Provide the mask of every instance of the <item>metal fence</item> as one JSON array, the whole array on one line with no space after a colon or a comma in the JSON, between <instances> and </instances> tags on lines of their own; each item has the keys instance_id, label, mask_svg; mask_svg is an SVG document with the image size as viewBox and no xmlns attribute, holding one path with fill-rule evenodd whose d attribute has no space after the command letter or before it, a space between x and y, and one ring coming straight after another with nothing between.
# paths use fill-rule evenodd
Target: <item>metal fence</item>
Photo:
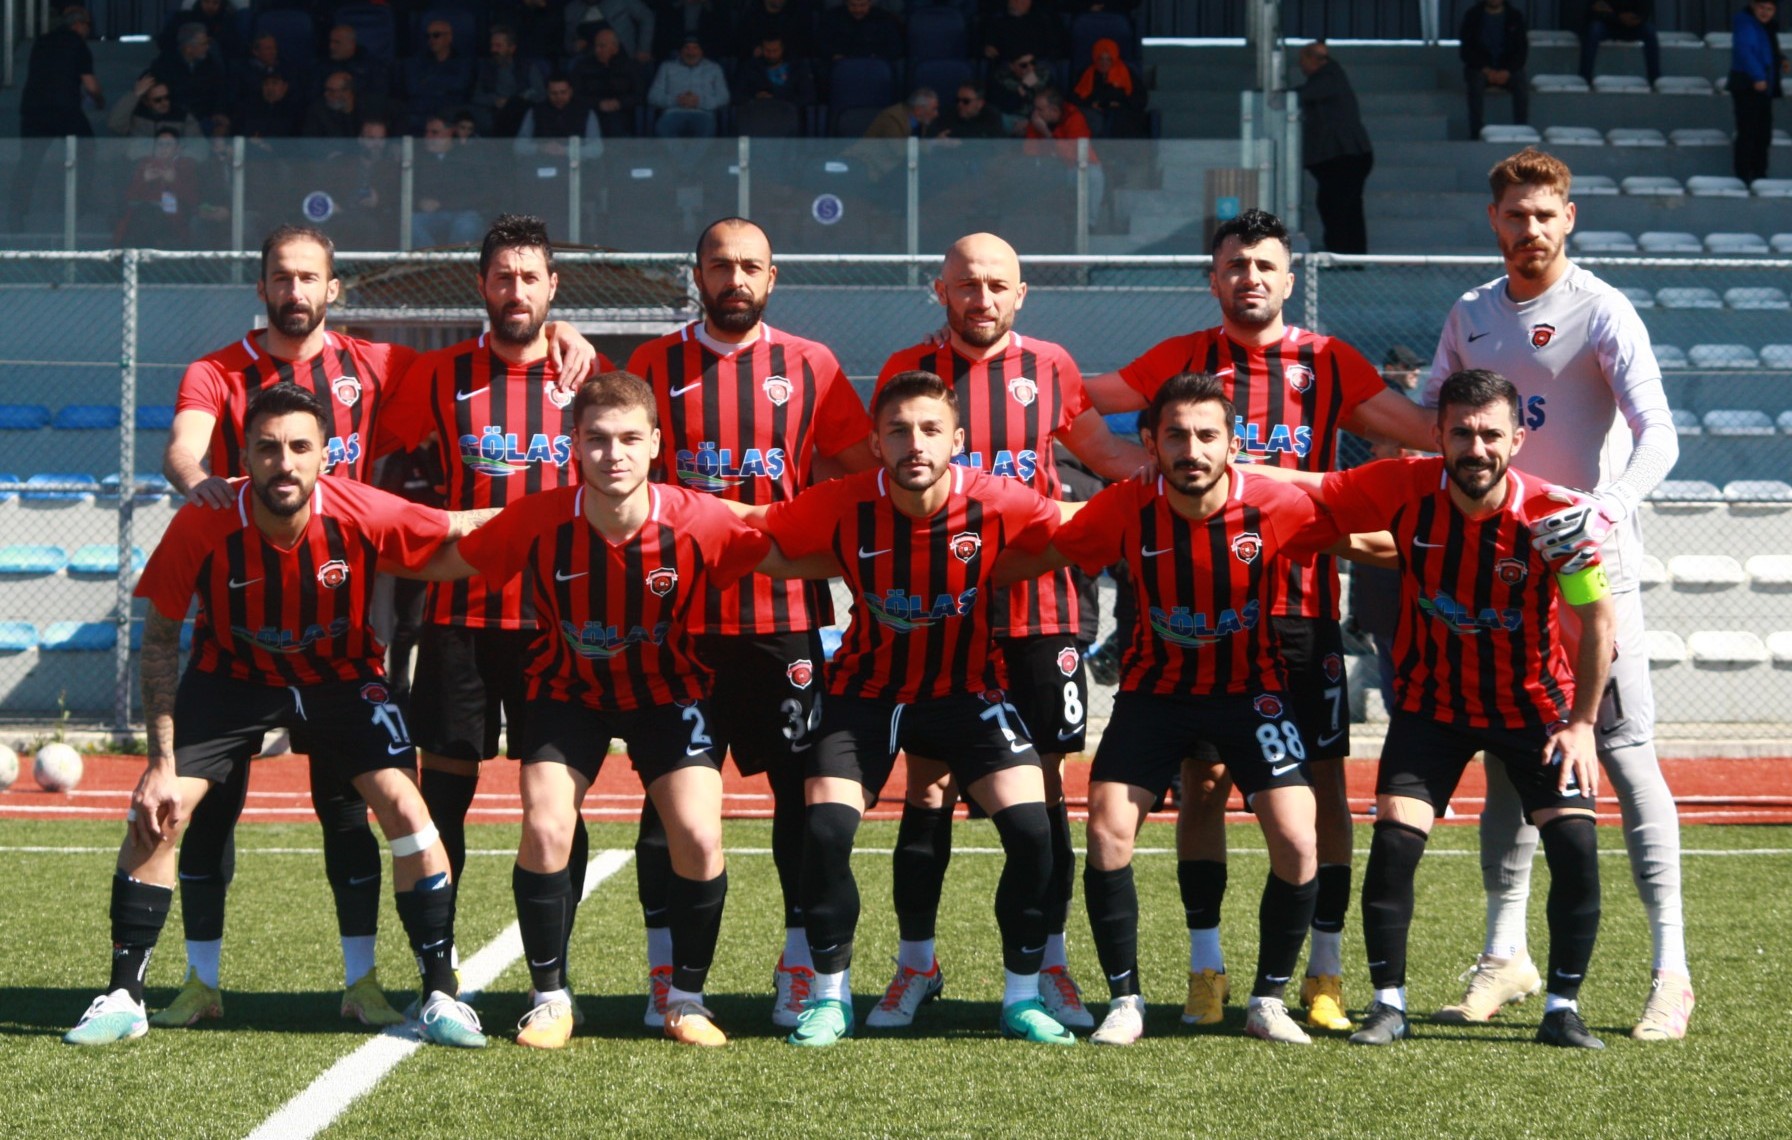
<instances>
[{"instance_id":1,"label":"metal fence","mask_svg":"<svg viewBox=\"0 0 1792 1140\"><path fill-rule=\"evenodd\" d=\"M0 405L0 706L10 715L54 713L60 701L78 715L130 720L133 576L177 505L157 474L179 377L186 364L266 319L254 295L253 255L116 251L90 254L0 253ZM1682 457L1670 483L1645 508L1649 555L1644 593L1662 717L1690 733L1768 732L1792 705L1792 364L1792 329L1784 290L1792 260L1585 259L1583 263L1631 293L1654 337L1681 432ZM1206 289L1206 257L1027 257L1029 292L1017 328L1068 346L1085 374L1114 370L1165 336L1218 323L1218 306ZM929 285L938 256L780 254L780 277L766 317L776 327L826 342L865 389L888 355L941 326ZM1344 337L1378 364L1395 344L1428 359L1453 299L1501 271L1493 258L1351 258L1299 256L1296 289L1285 311L1289 322ZM331 314L333 327L426 347L462 338L483 325L467 254L342 254L343 297ZM578 322L612 357L697 315L685 253L605 254L565 253L555 316ZM1090 712L1098 723L1112 694L1096 693Z\"/></svg>"}]
</instances>

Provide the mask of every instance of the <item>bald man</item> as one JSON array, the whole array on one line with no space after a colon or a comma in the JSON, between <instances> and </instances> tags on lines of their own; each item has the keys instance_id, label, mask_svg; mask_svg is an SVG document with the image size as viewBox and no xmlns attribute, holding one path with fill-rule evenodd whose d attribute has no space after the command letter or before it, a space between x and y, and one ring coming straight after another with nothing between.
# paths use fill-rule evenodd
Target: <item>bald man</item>
<instances>
[{"instance_id":1,"label":"bald man","mask_svg":"<svg viewBox=\"0 0 1792 1140\"><path fill-rule=\"evenodd\" d=\"M892 355L881 370L878 388L898 373L917 369L941 375L956 395L967 440L955 461L1026 483L1048 498L1060 497L1053 440L1060 440L1085 465L1108 479L1126 479L1146 462L1140 445L1110 432L1089 401L1077 366L1063 347L1012 331L1027 291L1015 249L995 234L977 233L961 238L948 249L934 290L947 315L946 332ZM992 627L1004 658L1010 694L1044 763L1053 837L1051 886L1047 901L1048 941L1040 983L1042 1003L1067 1028L1092 1028L1093 1021L1068 970L1064 934L1076 871L1061 783L1062 757L1083 747L1088 695L1087 676L1077 644L1078 600L1065 569L996 592ZM943 977L934 950L935 922L950 850L952 812L958 793L943 762L910 755L903 815L895 852L894 892L901 937L895 974L867 1027L907 1027L921 1004L941 992Z\"/></svg>"}]
</instances>

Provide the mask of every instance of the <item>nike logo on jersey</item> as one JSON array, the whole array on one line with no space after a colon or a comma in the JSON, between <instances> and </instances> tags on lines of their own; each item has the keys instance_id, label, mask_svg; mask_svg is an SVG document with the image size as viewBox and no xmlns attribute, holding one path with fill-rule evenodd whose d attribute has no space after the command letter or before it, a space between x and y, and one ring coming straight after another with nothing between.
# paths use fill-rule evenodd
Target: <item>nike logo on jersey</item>
<instances>
[{"instance_id":1,"label":"nike logo on jersey","mask_svg":"<svg viewBox=\"0 0 1792 1140\"><path fill-rule=\"evenodd\" d=\"M1317 741L1317 745L1322 748L1327 747L1337 742L1343 736L1343 730L1341 729L1327 736L1320 736Z\"/></svg>"},{"instance_id":2,"label":"nike logo on jersey","mask_svg":"<svg viewBox=\"0 0 1792 1140\"><path fill-rule=\"evenodd\" d=\"M1413 541L1416 547L1428 549L1440 549L1444 548L1444 544L1434 544L1415 538Z\"/></svg>"},{"instance_id":3,"label":"nike logo on jersey","mask_svg":"<svg viewBox=\"0 0 1792 1140\"><path fill-rule=\"evenodd\" d=\"M238 589L245 588L262 580L261 578L240 581L232 579L228 582L229 589Z\"/></svg>"},{"instance_id":4,"label":"nike logo on jersey","mask_svg":"<svg viewBox=\"0 0 1792 1140\"><path fill-rule=\"evenodd\" d=\"M567 574L564 572L556 569L555 574L556 581L563 582L569 581L586 576L590 572L581 572L574 574Z\"/></svg>"},{"instance_id":5,"label":"nike logo on jersey","mask_svg":"<svg viewBox=\"0 0 1792 1140\"><path fill-rule=\"evenodd\" d=\"M1174 548L1170 547L1155 549L1151 549L1141 546L1141 551L1142 557L1149 558L1155 557L1165 553L1171 552Z\"/></svg>"},{"instance_id":6,"label":"nike logo on jersey","mask_svg":"<svg viewBox=\"0 0 1792 1140\"><path fill-rule=\"evenodd\" d=\"M700 378L698 381L676 388L669 389L669 396L676 398L696 389L702 386L703 381Z\"/></svg>"},{"instance_id":7,"label":"nike logo on jersey","mask_svg":"<svg viewBox=\"0 0 1792 1140\"><path fill-rule=\"evenodd\" d=\"M1272 777L1279 777L1299 767L1299 761L1270 767Z\"/></svg>"},{"instance_id":8,"label":"nike logo on jersey","mask_svg":"<svg viewBox=\"0 0 1792 1140\"><path fill-rule=\"evenodd\" d=\"M1491 334L1488 332L1482 332L1480 333L1472 333L1467 338L1467 343L1472 343Z\"/></svg>"},{"instance_id":9,"label":"nike logo on jersey","mask_svg":"<svg viewBox=\"0 0 1792 1140\"><path fill-rule=\"evenodd\" d=\"M465 401L489 390L489 385L464 393L456 391L455 398L458 401Z\"/></svg>"},{"instance_id":10,"label":"nike logo on jersey","mask_svg":"<svg viewBox=\"0 0 1792 1140\"><path fill-rule=\"evenodd\" d=\"M874 551L867 551L861 546L858 552L858 556L862 559L867 559L876 557L890 553L892 548L886 548Z\"/></svg>"}]
</instances>

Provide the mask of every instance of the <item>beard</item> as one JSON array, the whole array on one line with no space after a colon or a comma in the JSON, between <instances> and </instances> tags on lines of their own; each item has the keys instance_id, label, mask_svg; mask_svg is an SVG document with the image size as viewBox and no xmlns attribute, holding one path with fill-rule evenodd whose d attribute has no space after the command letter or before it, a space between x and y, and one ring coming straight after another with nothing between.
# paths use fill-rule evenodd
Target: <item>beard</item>
<instances>
[{"instance_id":1,"label":"beard","mask_svg":"<svg viewBox=\"0 0 1792 1140\"><path fill-rule=\"evenodd\" d=\"M545 310L539 314L525 308L515 309L488 304L488 313L492 334L495 339L511 345L524 346L533 344L539 336L546 319ZM526 314L529 319L523 326L518 327L511 324L509 319L520 314Z\"/></svg>"},{"instance_id":2,"label":"beard","mask_svg":"<svg viewBox=\"0 0 1792 1140\"><path fill-rule=\"evenodd\" d=\"M700 299L707 317L718 329L735 334L748 332L760 322L765 306L764 299L756 300L746 288L736 288L713 297L705 291L699 290ZM723 308L724 303L743 299L747 303L744 308L736 310Z\"/></svg>"},{"instance_id":3,"label":"beard","mask_svg":"<svg viewBox=\"0 0 1792 1140\"><path fill-rule=\"evenodd\" d=\"M905 458L901 465L889 471L890 480L903 489L912 492L920 492L928 490L942 478L949 463L935 467L931 465L923 472L917 473L911 469L909 456Z\"/></svg>"},{"instance_id":4,"label":"beard","mask_svg":"<svg viewBox=\"0 0 1792 1140\"><path fill-rule=\"evenodd\" d=\"M1464 494L1474 500L1482 500L1507 472L1508 465L1505 461L1494 459L1478 461L1460 459L1447 463L1446 467L1449 479Z\"/></svg>"},{"instance_id":5,"label":"beard","mask_svg":"<svg viewBox=\"0 0 1792 1140\"><path fill-rule=\"evenodd\" d=\"M1502 244L1501 252L1510 272L1529 279L1541 278L1560 257L1561 247L1560 243L1553 243L1547 238L1540 238L1528 243ZM1541 259L1526 257L1515 264L1513 259L1531 251L1542 251L1544 255Z\"/></svg>"},{"instance_id":6,"label":"beard","mask_svg":"<svg viewBox=\"0 0 1792 1140\"><path fill-rule=\"evenodd\" d=\"M320 304L315 310L297 301L289 301L277 306L271 302L267 306L268 325L288 337L301 340L307 337L322 324L327 314L327 304Z\"/></svg>"},{"instance_id":7,"label":"beard","mask_svg":"<svg viewBox=\"0 0 1792 1140\"><path fill-rule=\"evenodd\" d=\"M1180 494L1193 498L1201 498L1213 489L1226 472L1224 465L1201 470L1192 462L1183 460L1164 472L1165 481Z\"/></svg>"},{"instance_id":8,"label":"beard","mask_svg":"<svg viewBox=\"0 0 1792 1140\"><path fill-rule=\"evenodd\" d=\"M1221 301L1221 308L1226 320L1243 328L1260 329L1268 326L1280 317L1283 306L1281 299L1267 297L1260 301L1247 304L1230 297Z\"/></svg>"},{"instance_id":9,"label":"beard","mask_svg":"<svg viewBox=\"0 0 1792 1140\"><path fill-rule=\"evenodd\" d=\"M273 483L277 481L285 481L285 476L267 483L253 483L253 490L257 498L268 511L277 517L286 518L294 516L308 504L310 496L302 481L294 477L291 481L301 493L289 504L274 499Z\"/></svg>"},{"instance_id":10,"label":"beard","mask_svg":"<svg viewBox=\"0 0 1792 1140\"><path fill-rule=\"evenodd\" d=\"M955 313L948 309L948 325L953 333L967 344L980 349L992 346L1011 330L1013 321L1012 313L1005 319L998 318L994 324L986 328L971 326L964 315Z\"/></svg>"}]
</instances>

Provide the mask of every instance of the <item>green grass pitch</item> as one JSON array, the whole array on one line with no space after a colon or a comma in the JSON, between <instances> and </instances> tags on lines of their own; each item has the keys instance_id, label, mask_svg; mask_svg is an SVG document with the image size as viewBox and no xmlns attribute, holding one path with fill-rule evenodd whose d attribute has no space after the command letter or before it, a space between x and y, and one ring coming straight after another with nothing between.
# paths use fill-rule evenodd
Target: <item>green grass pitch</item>
<instances>
[{"instance_id":1,"label":"green grass pitch","mask_svg":"<svg viewBox=\"0 0 1792 1140\"><path fill-rule=\"evenodd\" d=\"M529 983L518 961L476 1003L493 1043L480 1053L421 1048L331 1124L328 1137L621 1136L1109 1136L1727 1137L1792 1135L1786 990L1790 827L1687 828L1686 903L1699 1004L1687 1042L1643 1045L1626 1037L1647 988L1648 936L1615 829L1601 828L1605 918L1581 1008L1608 1050L1584 1055L1531 1045L1541 1002L1529 1003L1487 1027L1416 1026L1417 1039L1387 1050L1355 1049L1327 1034L1306 1050L1243 1038L1241 997L1223 1027L1195 1033L1179 1024L1187 953L1172 856L1141 854L1138 863L1149 1036L1129 1050L1035 1048L999 1039L995 1026L1001 971L991 905L1000 856L961 852L951 867L939 941L947 989L906 1034L863 1034L820 1054L786 1047L768 1023L770 969L781 945L780 908L769 855L735 854L721 949L710 982L712 1005L735 1041L724 1051L681 1050L642 1029L642 939L631 864L597 888L580 911L571 966L589 1022L563 1053L536 1054L508 1041ZM108 882L117 824L10 821L0 828L0 1049L7 1063L0 1137L243 1137L368 1036L337 1018L341 965L314 826L278 825L243 829L224 954L225 1022L100 1049L75 1050L58 1042L106 978ZM1441 828L1421 872L1408 987L1415 1012L1452 1000L1479 944L1483 917L1474 828ZM866 826L856 866L865 902L854 982L861 1018L886 980L896 933L888 900L891 823ZM1236 978L1251 975L1257 893L1267 867L1255 829L1235 827L1224 942ZM461 898L458 939L465 958L513 921L508 856L474 855ZM380 975L398 1002L415 979L389 897L382 915ZM167 1002L183 971L178 906L151 971L150 1006ZM1079 897L1071 914L1072 964L1099 1015L1104 997ZM1354 898L1346 945L1346 998L1354 1011L1369 999ZM473 849L513 850L515 827L472 828ZM765 848L767 823L730 822L731 848ZM594 826L592 849L631 847L632 827ZM995 847L989 823L959 824L960 847ZM1530 937L1541 952L1544 869L1539 859ZM1140 845L1168 847L1170 828L1151 825Z\"/></svg>"}]
</instances>

